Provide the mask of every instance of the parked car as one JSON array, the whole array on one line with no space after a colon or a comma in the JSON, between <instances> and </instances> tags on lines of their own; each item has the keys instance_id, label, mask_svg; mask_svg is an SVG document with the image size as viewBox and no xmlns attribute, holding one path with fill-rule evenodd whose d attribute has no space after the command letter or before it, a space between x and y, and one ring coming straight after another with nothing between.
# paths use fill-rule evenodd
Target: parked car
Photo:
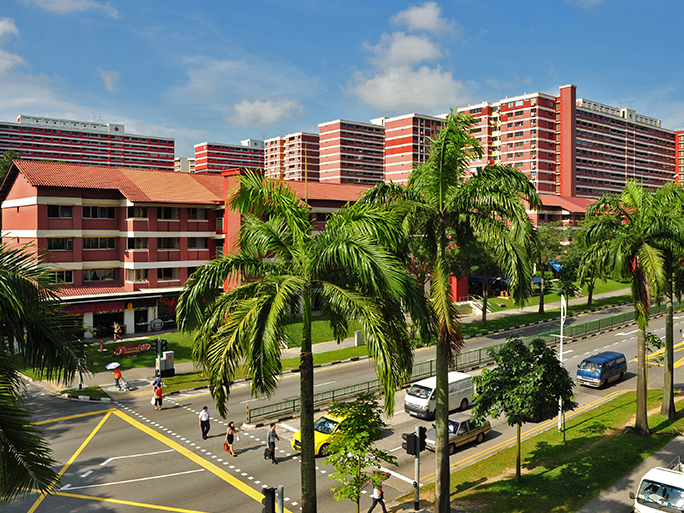
<instances>
[{"instance_id":1,"label":"parked car","mask_svg":"<svg viewBox=\"0 0 684 513\"><path fill-rule=\"evenodd\" d=\"M434 419L436 404L436 377L433 376L419 381L413 384L408 390L405 396L404 403L404 411L414 416L426 419ZM449 410L452 411L458 408L465 410L473 399L474 389L471 376L465 373L451 371L448 376L449 384Z\"/></svg>"},{"instance_id":2,"label":"parked car","mask_svg":"<svg viewBox=\"0 0 684 513\"><path fill-rule=\"evenodd\" d=\"M330 440L337 430L345 417L339 417L327 414L317 419L314 424L314 451L316 456L328 457L328 452L330 445ZM291 444L294 450L301 453L301 431L297 431L292 438Z\"/></svg>"},{"instance_id":3,"label":"parked car","mask_svg":"<svg viewBox=\"0 0 684 513\"><path fill-rule=\"evenodd\" d=\"M450 417L448 422L449 436L449 454L452 455L456 452L457 447L473 442L480 443L484 440L485 436L491 429L491 425L489 421L485 420L479 423L472 419L470 413L459 413ZM426 448L434 452L436 443L436 431L433 423L433 427L426 432Z\"/></svg>"}]
</instances>

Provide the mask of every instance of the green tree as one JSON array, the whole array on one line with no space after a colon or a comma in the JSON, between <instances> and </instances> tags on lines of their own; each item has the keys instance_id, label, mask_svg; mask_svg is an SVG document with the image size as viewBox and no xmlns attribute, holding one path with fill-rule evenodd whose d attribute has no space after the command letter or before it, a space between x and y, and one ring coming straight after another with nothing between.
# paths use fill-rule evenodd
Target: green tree
<instances>
[{"instance_id":1,"label":"green tree","mask_svg":"<svg viewBox=\"0 0 684 513\"><path fill-rule=\"evenodd\" d=\"M501 269L491 252L479 241L474 240L461 247L458 248L458 256L464 268L463 274L467 276L480 276L483 278L482 291L482 303L481 324L486 327L487 321L487 316L488 302L491 290L491 285L492 279L501 275Z\"/></svg>"},{"instance_id":2,"label":"green tree","mask_svg":"<svg viewBox=\"0 0 684 513\"><path fill-rule=\"evenodd\" d=\"M542 339L535 339L528 345L518 338L508 340L498 351L490 349L489 353L498 365L494 370L484 369L480 376L472 377L477 390L473 415L477 420L489 415L495 418L504 415L509 426L517 426L516 482L521 483L521 427L523 423L543 421L554 417L562 403L563 411L574 408L573 391L574 381L558 359L554 349L548 348Z\"/></svg>"},{"instance_id":3,"label":"green tree","mask_svg":"<svg viewBox=\"0 0 684 513\"><path fill-rule=\"evenodd\" d=\"M536 276L541 280L539 286L540 293L538 313L544 314L545 302L546 285L547 281L551 279L553 275L550 269L550 261L557 260L561 253L561 243L565 240L566 234L558 222L554 223L549 223L539 224L536 229L537 236L535 240L535 251L537 259L537 269Z\"/></svg>"},{"instance_id":4,"label":"green tree","mask_svg":"<svg viewBox=\"0 0 684 513\"><path fill-rule=\"evenodd\" d=\"M381 435L382 429L387 427L381 416L382 411L373 394L358 394L355 401L339 403L333 402L329 410L335 416L345 417L332 440L328 456L324 462L333 466L336 471L329 476L338 481L341 486L333 489L335 499L339 501L350 500L356 504L356 513L359 513L359 504L362 490L368 483L378 479L378 467L384 462L396 464L396 458L389 453L374 447L375 442Z\"/></svg>"},{"instance_id":5,"label":"green tree","mask_svg":"<svg viewBox=\"0 0 684 513\"><path fill-rule=\"evenodd\" d=\"M40 369L45 378L70 383L79 367L78 355L82 346L75 337L83 332L83 327L76 324L73 318L61 314L61 303L48 284L48 271L37 262L30 247L12 245L4 241L0 246L0 505L18 498L27 496L32 488L48 494L56 483L57 477L49 446L31 419L32 413L25 403L25 386L18 373L17 365L22 364L35 370Z\"/></svg>"},{"instance_id":6,"label":"green tree","mask_svg":"<svg viewBox=\"0 0 684 513\"><path fill-rule=\"evenodd\" d=\"M430 299L437 323L436 366L436 482L435 487L437 511L443 513L449 512L450 482L448 445L448 371L464 344L458 314L451 294L448 249L451 245L462 246L476 237L495 252L495 257L509 282L509 289L516 304L522 304L529 294L532 275L529 251L533 230L525 207L536 209L542 205L538 194L524 174L515 168L491 164L470 175L470 161L481 157L482 151L471 131L475 122L470 116L458 115L453 108L431 144L428 162L412 170L407 187L391 183L378 184L366 194L364 201L392 204L403 215L406 232L422 243L428 260Z\"/></svg>"},{"instance_id":7,"label":"green tree","mask_svg":"<svg viewBox=\"0 0 684 513\"><path fill-rule=\"evenodd\" d=\"M20 159L20 154L13 150L5 150L0 161L0 183L1 185L10 167L13 159L14 160Z\"/></svg>"},{"instance_id":8,"label":"green tree","mask_svg":"<svg viewBox=\"0 0 684 513\"><path fill-rule=\"evenodd\" d=\"M394 391L410 377L414 357L406 321L407 312L418 326L418 333L429 333L430 312L422 289L387 248L396 242L399 238L397 215L377 206L356 204L330 216L324 232L316 235L311 220L311 208L282 181L266 180L251 171L241 177L239 189L229 196L229 207L242 215L238 251L203 266L190 277L181 293L177 313L180 328L187 332L195 331L193 357L206 371L210 381L210 389L221 415L225 416L231 383L244 363L252 379L252 395L270 395L276 390L281 369L280 355L287 342L283 323L301 309L303 318L300 350L301 457L302 510L306 513L316 512L316 469L314 457L314 381L311 330L312 302L314 298L329 321L336 339L340 342L347 334L350 320L360 322L384 393L386 412L392 414L394 406ZM241 283L222 292L223 283L235 283Z\"/></svg>"},{"instance_id":9,"label":"green tree","mask_svg":"<svg viewBox=\"0 0 684 513\"><path fill-rule=\"evenodd\" d=\"M681 244L682 237L681 218L673 209L664 210L657 197L635 181L629 181L620 195L605 195L587 209L586 236L590 246L589 250L597 253L599 259L605 262L609 270L630 281L631 294L635 309L635 319L638 325L637 348L637 408L634 430L637 435L644 436L649 434L646 401L647 397L646 334L648 324L653 290L663 290L666 276L666 253L661 249L664 239L671 238Z\"/></svg>"}]
</instances>

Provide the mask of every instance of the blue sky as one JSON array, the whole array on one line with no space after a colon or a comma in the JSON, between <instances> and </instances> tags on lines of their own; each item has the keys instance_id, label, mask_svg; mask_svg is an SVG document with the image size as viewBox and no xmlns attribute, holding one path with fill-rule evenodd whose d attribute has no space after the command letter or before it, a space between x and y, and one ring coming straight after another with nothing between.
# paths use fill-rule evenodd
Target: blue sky
<instances>
[{"instance_id":1,"label":"blue sky","mask_svg":"<svg viewBox=\"0 0 684 513\"><path fill-rule=\"evenodd\" d=\"M662 119L664 128L684 129L684 71L681 40L684 3L679 0L448 0L420 2L397 0L249 0L1 0L0 5L0 120L14 121L19 114L124 123L128 132L176 138L176 156L193 156L193 145L205 141L236 143L246 138L261 139L303 130L317 132L317 124L340 118L358 121L413 112L436 115L450 108L538 91L557 95L559 85L576 83L578 96L614 106L632 108L641 114Z\"/></svg>"}]
</instances>

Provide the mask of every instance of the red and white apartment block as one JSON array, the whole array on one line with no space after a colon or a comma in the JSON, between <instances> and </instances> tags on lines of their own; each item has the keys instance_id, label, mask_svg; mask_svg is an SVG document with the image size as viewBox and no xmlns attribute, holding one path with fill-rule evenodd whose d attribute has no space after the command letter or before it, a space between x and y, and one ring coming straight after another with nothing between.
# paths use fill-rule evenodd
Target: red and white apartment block
<instances>
[{"instance_id":1,"label":"red and white apartment block","mask_svg":"<svg viewBox=\"0 0 684 513\"><path fill-rule=\"evenodd\" d=\"M679 130L676 132L677 158L677 166L675 174L675 180L678 182L684 181L684 130Z\"/></svg>"},{"instance_id":2,"label":"red and white apartment block","mask_svg":"<svg viewBox=\"0 0 684 513\"><path fill-rule=\"evenodd\" d=\"M319 134L297 132L281 137L270 138L264 141L264 172L266 177L295 181L310 180L319 181L320 155Z\"/></svg>"},{"instance_id":3,"label":"red and white apartment block","mask_svg":"<svg viewBox=\"0 0 684 513\"><path fill-rule=\"evenodd\" d=\"M263 169L264 165L264 142L260 140L247 139L242 141L240 145L234 144L207 142L199 143L194 146L195 154L194 159L195 163L194 173L213 174L219 174L223 171L235 168Z\"/></svg>"},{"instance_id":4,"label":"red and white apartment block","mask_svg":"<svg viewBox=\"0 0 684 513\"><path fill-rule=\"evenodd\" d=\"M174 139L125 133L124 124L102 123L20 115L16 123L0 121L0 157L7 150L15 150L23 159L36 160L56 160L68 162L104 166L124 166L128 168L173 171L175 146Z\"/></svg>"}]
</instances>

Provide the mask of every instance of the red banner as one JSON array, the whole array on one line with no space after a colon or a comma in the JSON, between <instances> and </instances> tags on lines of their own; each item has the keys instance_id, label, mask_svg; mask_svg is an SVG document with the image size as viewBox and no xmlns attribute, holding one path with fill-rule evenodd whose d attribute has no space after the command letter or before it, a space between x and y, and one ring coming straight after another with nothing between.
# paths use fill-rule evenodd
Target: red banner
<instances>
[{"instance_id":1,"label":"red banner","mask_svg":"<svg viewBox=\"0 0 684 513\"><path fill-rule=\"evenodd\" d=\"M145 343L141 344L120 346L113 348L113 356L119 356L144 352L150 351L152 349L152 345L149 343Z\"/></svg>"}]
</instances>

